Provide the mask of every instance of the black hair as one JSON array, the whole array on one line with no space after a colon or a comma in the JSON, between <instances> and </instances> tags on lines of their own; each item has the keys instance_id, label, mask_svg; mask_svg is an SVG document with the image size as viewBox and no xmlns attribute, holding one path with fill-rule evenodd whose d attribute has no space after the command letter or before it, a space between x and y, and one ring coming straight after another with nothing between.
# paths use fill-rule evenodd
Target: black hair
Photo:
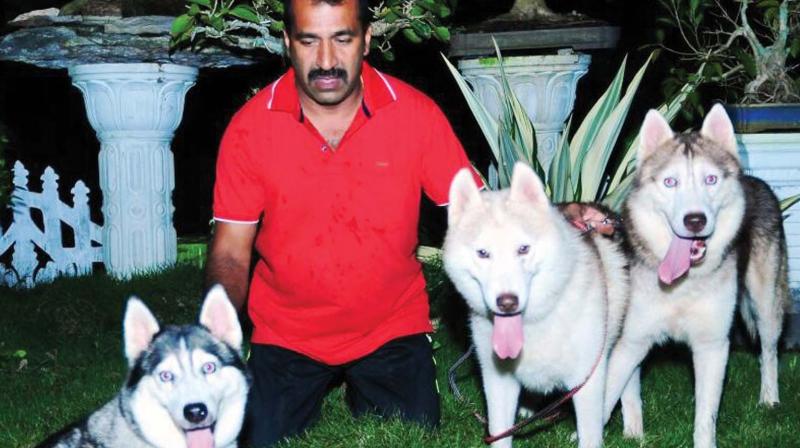
<instances>
[{"instance_id":1,"label":"black hair","mask_svg":"<svg viewBox=\"0 0 800 448\"><path fill-rule=\"evenodd\" d=\"M369 0L356 0L358 3L358 19L362 28L362 33L365 32L371 21L372 17L369 7ZM284 27L287 33L291 36L295 19L292 7L293 0L284 0ZM325 3L332 6L339 6L346 0L312 0L314 4Z\"/></svg>"}]
</instances>

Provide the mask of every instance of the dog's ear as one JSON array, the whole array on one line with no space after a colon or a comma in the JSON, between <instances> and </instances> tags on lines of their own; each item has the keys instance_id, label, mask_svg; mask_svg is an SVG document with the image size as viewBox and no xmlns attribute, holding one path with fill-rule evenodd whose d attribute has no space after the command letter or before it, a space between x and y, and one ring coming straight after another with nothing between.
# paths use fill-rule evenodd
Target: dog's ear
<instances>
[{"instance_id":1,"label":"dog's ear","mask_svg":"<svg viewBox=\"0 0 800 448\"><path fill-rule=\"evenodd\" d=\"M721 104L717 103L711 109L705 118L700 132L703 137L711 140L717 143L738 159L737 145L731 120Z\"/></svg>"},{"instance_id":2,"label":"dog's ear","mask_svg":"<svg viewBox=\"0 0 800 448\"><path fill-rule=\"evenodd\" d=\"M651 109L646 115L639 136L640 140L636 163L640 164L648 156L656 150L666 141L674 137L674 133L669 124L657 110Z\"/></svg>"},{"instance_id":3,"label":"dog's ear","mask_svg":"<svg viewBox=\"0 0 800 448\"><path fill-rule=\"evenodd\" d=\"M143 351L145 351L152 341L153 337L159 330L159 325L156 319L150 311L142 301L136 297L131 297L127 303L123 326L125 350L126 357L130 366L132 366Z\"/></svg>"},{"instance_id":4,"label":"dog's ear","mask_svg":"<svg viewBox=\"0 0 800 448\"><path fill-rule=\"evenodd\" d=\"M208 328L212 335L225 342L235 349L240 350L243 337L242 332L235 308L230 301L224 289L221 285L215 285L208 292L201 309L199 323Z\"/></svg>"},{"instance_id":5,"label":"dog's ear","mask_svg":"<svg viewBox=\"0 0 800 448\"><path fill-rule=\"evenodd\" d=\"M544 186L536 173L525 163L521 162L517 162L514 167L511 182L509 196L509 201L520 202L530 204L538 207L545 206L549 206L550 203L545 191Z\"/></svg>"},{"instance_id":6,"label":"dog's ear","mask_svg":"<svg viewBox=\"0 0 800 448\"><path fill-rule=\"evenodd\" d=\"M452 224L458 221L463 214L464 211L481 202L480 192L474 180L471 172L469 168L463 168L457 172L452 181L449 192L448 215L448 222Z\"/></svg>"}]
</instances>

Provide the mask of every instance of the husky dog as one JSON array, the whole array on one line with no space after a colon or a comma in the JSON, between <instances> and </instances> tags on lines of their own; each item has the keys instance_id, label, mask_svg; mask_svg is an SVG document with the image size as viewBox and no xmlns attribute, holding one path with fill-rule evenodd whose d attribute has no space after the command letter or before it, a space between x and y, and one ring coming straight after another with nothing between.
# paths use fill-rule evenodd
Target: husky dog
<instances>
[{"instance_id":1,"label":"husky dog","mask_svg":"<svg viewBox=\"0 0 800 448\"><path fill-rule=\"evenodd\" d=\"M761 345L761 403L771 406L779 402L777 375L777 345L788 300L786 244L778 201L764 181L742 174L732 125L723 108L717 104L710 110L699 133L675 134L657 111L648 112L641 130L634 186L624 206L623 215L632 251L630 272L631 299L622 334L610 357L605 412L607 419L621 394L625 435L635 437L643 436L639 365L652 346L671 339L689 344L692 351L695 377L694 447L715 447L715 425L729 350L729 336L738 296L743 319L753 337L757 329Z\"/></svg>"},{"instance_id":2,"label":"husky dog","mask_svg":"<svg viewBox=\"0 0 800 448\"><path fill-rule=\"evenodd\" d=\"M83 420L50 437L38 447L74 448L235 448L242 423L249 381L240 352L243 335L235 311L221 285L209 290L200 312L199 325L171 326L161 329L153 315L139 299L132 297L127 304L124 320L124 347L130 370L122 390L116 397Z\"/></svg>"},{"instance_id":3,"label":"husky dog","mask_svg":"<svg viewBox=\"0 0 800 448\"><path fill-rule=\"evenodd\" d=\"M495 435L512 427L516 415L521 388L544 393L573 388L588 380L574 397L579 446L585 448L602 446L604 388L606 379L607 356L619 332L627 298L626 261L615 242L596 233L582 234L550 203L536 174L526 165L518 163L514 168L510 189L497 192L479 192L468 170L459 171L452 182L449 195L448 228L443 250L444 267L471 310L471 331L481 369L488 412L489 433ZM511 446L511 437L495 442L493 446Z\"/></svg>"}]
</instances>

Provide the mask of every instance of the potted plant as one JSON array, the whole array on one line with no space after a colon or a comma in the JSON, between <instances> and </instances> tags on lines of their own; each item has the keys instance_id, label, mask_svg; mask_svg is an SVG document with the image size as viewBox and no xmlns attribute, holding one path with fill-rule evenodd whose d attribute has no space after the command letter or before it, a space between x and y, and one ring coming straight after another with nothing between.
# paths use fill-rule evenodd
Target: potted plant
<instances>
[{"instance_id":1,"label":"potted plant","mask_svg":"<svg viewBox=\"0 0 800 448\"><path fill-rule=\"evenodd\" d=\"M793 0L763 0L756 3L750 0L727 2L720 0L660 0L666 15L659 18L659 23L666 25L657 32L658 46L675 56L680 61L672 71L673 78L686 78L686 66L691 71L702 63L706 66L702 74L705 89L724 101L738 131L750 133L766 130L793 129L800 127L800 74L797 69L800 53L800 2Z\"/></svg>"},{"instance_id":2,"label":"potted plant","mask_svg":"<svg viewBox=\"0 0 800 448\"><path fill-rule=\"evenodd\" d=\"M569 139L571 120L561 137L552 162L547 170L541 165L537 156L537 143L533 123L509 83L502 54L495 41L495 48L502 81L500 96L501 111L499 120L486 107L454 65L443 56L444 60L461 91L492 152L494 160L488 168L487 186L491 189L508 188L514 164L518 161L523 161L532 167L544 184L549 198L554 203L577 201L582 202L599 202L614 210L619 210L632 185L638 136L622 148L618 143L619 135L650 59L637 71L623 92L626 61L622 62L620 68L608 87L581 121L571 139ZM667 101L658 107L659 112L670 121L677 115L696 88L698 76L686 83ZM429 263L440 262L441 249L421 245L417 255ZM609 163L615 158L618 163Z\"/></svg>"},{"instance_id":3,"label":"potted plant","mask_svg":"<svg viewBox=\"0 0 800 448\"><path fill-rule=\"evenodd\" d=\"M618 211L631 186L635 152L638 145L638 136L623 147L619 147L618 138L639 85L652 56L637 71L623 93L626 63L625 59L609 86L579 124L571 139L568 138L571 119L557 147L553 161L546 170L537 159L537 144L532 123L508 82L502 55L495 44L502 82L500 121L496 120L470 88L465 79L445 57L447 64L493 153L494 161L489 168L488 186L493 189L508 187L513 166L518 161L524 161L534 169L545 184L548 195L553 202L600 202ZM659 112L670 121L683 107L689 95L697 88L696 78L684 85L666 102L658 107Z\"/></svg>"},{"instance_id":4,"label":"potted plant","mask_svg":"<svg viewBox=\"0 0 800 448\"><path fill-rule=\"evenodd\" d=\"M281 34L284 28L282 0L186 0L186 12L175 19L172 25L172 46L177 47L191 45L196 46L217 45L245 50L265 50L275 54L283 54L283 43ZM387 60L394 60L391 41L398 33L413 43L420 43L431 38L446 43L450 40L450 29L442 21L451 15L451 0L387 0L371 9L373 15L371 47L379 51Z\"/></svg>"}]
</instances>

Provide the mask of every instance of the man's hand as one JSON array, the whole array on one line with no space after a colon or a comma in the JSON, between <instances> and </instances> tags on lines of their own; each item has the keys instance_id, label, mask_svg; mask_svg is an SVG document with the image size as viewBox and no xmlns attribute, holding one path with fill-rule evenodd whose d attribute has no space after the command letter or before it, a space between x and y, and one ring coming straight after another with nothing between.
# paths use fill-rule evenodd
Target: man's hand
<instances>
[{"instance_id":1,"label":"man's hand","mask_svg":"<svg viewBox=\"0 0 800 448\"><path fill-rule=\"evenodd\" d=\"M257 226L253 224L245 224L216 222L213 238L211 243L207 261L206 274L206 287L208 288L215 284L223 285L231 301L238 311L242 311L246 300L249 283L249 274L254 240Z\"/></svg>"},{"instance_id":2,"label":"man's hand","mask_svg":"<svg viewBox=\"0 0 800 448\"><path fill-rule=\"evenodd\" d=\"M571 224L583 232L595 231L601 234L610 236L614 234L618 220L612 212L606 208L598 204L590 203L568 203L558 205L560 210Z\"/></svg>"}]
</instances>

